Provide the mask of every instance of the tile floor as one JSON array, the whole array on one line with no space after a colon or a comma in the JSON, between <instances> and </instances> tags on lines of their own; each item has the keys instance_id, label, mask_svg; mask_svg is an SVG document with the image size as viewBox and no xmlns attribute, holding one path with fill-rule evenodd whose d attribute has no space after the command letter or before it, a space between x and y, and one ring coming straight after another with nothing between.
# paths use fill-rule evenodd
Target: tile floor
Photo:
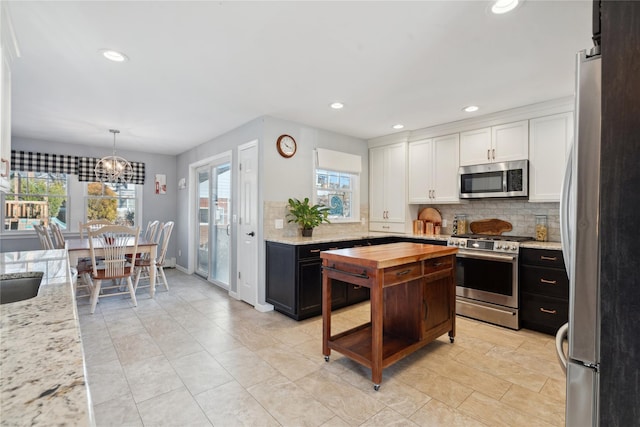
<instances>
[{"instance_id":1,"label":"tile floor","mask_svg":"<svg viewBox=\"0 0 640 427\"><path fill-rule=\"evenodd\" d=\"M298 322L276 312L260 313L244 303L230 298L226 292L196 277L172 269L167 271L171 287L169 293L159 289L154 300L149 299L147 290L139 289L138 307L132 308L129 298L117 297L101 299L94 315L89 314L88 299L79 299L78 306L90 388L98 426L391 426L564 426L564 376L556 360L553 337L526 330L514 331L459 317L456 339L454 345L444 336L384 371L382 386L378 392L373 390L369 371L334 351L328 364L321 354L321 317ZM333 332L366 322L369 315L368 302L336 312L332 318Z\"/></svg>"}]
</instances>

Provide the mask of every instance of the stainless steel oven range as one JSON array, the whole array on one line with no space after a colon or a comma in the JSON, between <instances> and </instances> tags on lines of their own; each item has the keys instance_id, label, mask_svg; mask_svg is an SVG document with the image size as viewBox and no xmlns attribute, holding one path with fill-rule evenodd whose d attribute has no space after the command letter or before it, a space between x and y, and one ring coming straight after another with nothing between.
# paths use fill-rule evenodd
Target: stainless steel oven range
<instances>
[{"instance_id":1,"label":"stainless steel oven range","mask_svg":"<svg viewBox=\"0 0 640 427\"><path fill-rule=\"evenodd\" d=\"M477 235L468 235L452 236L448 241L448 246L454 246L459 248L456 261L456 310L457 314L514 329L519 329L519 295L518 272L518 258L520 242L533 239L528 237L492 235Z\"/></svg>"}]
</instances>

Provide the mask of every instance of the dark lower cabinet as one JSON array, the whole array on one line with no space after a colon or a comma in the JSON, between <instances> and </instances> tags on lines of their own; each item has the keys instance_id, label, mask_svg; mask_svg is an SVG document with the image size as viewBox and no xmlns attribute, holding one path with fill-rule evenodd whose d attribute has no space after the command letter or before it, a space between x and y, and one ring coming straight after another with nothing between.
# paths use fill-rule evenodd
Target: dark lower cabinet
<instances>
[{"instance_id":1,"label":"dark lower cabinet","mask_svg":"<svg viewBox=\"0 0 640 427\"><path fill-rule=\"evenodd\" d=\"M389 243L402 241L446 245L446 241L427 241L423 239L412 239L393 236L388 237L303 245L296 245L266 241L266 301L274 306L276 310L294 319L300 320L322 314L322 263L320 257L320 251ZM364 301L369 299L370 293L368 288L333 280L332 285L332 310Z\"/></svg>"},{"instance_id":2,"label":"dark lower cabinet","mask_svg":"<svg viewBox=\"0 0 640 427\"><path fill-rule=\"evenodd\" d=\"M569 299L569 281L567 276L561 251L523 248L520 254L520 319L521 327L549 334L555 334L559 327L568 321Z\"/></svg>"}]
</instances>

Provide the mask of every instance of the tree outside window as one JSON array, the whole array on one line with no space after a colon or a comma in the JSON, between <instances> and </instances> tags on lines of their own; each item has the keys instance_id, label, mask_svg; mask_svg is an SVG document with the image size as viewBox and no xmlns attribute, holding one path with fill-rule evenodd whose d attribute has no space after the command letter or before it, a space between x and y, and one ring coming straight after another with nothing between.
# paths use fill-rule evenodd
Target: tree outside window
<instances>
[{"instance_id":1,"label":"tree outside window","mask_svg":"<svg viewBox=\"0 0 640 427\"><path fill-rule=\"evenodd\" d=\"M87 201L86 206L87 220L105 219L122 225L135 226L136 196L136 185L132 184L114 184L94 182L87 184Z\"/></svg>"},{"instance_id":2,"label":"tree outside window","mask_svg":"<svg viewBox=\"0 0 640 427\"><path fill-rule=\"evenodd\" d=\"M53 221L57 222L63 229L67 229L67 215L66 211L67 199L67 179L66 174L12 171L10 177L10 185L11 191L5 195L5 230L28 230L33 229L33 224L48 224Z\"/></svg>"}]
</instances>

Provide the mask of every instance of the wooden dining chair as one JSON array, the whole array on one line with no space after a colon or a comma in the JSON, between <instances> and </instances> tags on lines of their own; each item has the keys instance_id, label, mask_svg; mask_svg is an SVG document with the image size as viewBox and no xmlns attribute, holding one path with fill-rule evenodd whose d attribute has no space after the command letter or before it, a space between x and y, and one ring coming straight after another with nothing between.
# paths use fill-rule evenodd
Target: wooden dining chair
<instances>
[{"instance_id":1,"label":"wooden dining chair","mask_svg":"<svg viewBox=\"0 0 640 427\"><path fill-rule=\"evenodd\" d=\"M95 230L103 226L108 225L114 225L113 223L105 219L100 219L96 220L91 220L84 223L80 221L79 226L80 238L86 238L85 234L88 234L88 230Z\"/></svg>"},{"instance_id":2,"label":"wooden dining chair","mask_svg":"<svg viewBox=\"0 0 640 427\"><path fill-rule=\"evenodd\" d=\"M48 230L46 226L41 224L33 224L33 227L37 234L42 248L43 250L47 250L54 249L54 245Z\"/></svg>"},{"instance_id":3,"label":"wooden dining chair","mask_svg":"<svg viewBox=\"0 0 640 427\"><path fill-rule=\"evenodd\" d=\"M135 267L134 289L137 290L141 278L145 278L149 281L149 272L150 268L156 268L156 283L153 284L154 288L158 284L159 276L162 278L163 284L166 290L169 290L168 282L163 269L165 263L165 259L169 241L174 224L172 220L163 225L157 234L157 241L159 245L158 255L155 261L148 258L141 258L136 260ZM146 287L151 286L151 282L149 285L139 286L142 287Z\"/></svg>"},{"instance_id":4,"label":"wooden dining chair","mask_svg":"<svg viewBox=\"0 0 640 427\"><path fill-rule=\"evenodd\" d=\"M64 249L65 247L65 240L60 227L57 223L53 222L51 222L49 228L50 226L51 233L53 237L53 243L55 248L58 249Z\"/></svg>"},{"instance_id":5,"label":"wooden dining chair","mask_svg":"<svg viewBox=\"0 0 640 427\"><path fill-rule=\"evenodd\" d=\"M106 225L96 230L89 230L88 234L92 266L92 271L89 278L90 282L91 294L90 300L91 306L90 312L93 314L99 298L120 295L129 294L134 305L137 306L134 287L131 278L135 266L125 256L127 252L136 253L140 229L136 228L114 225ZM120 279L125 280L127 289L122 291L119 283ZM102 286L105 281L111 282L109 286Z\"/></svg>"}]
</instances>

